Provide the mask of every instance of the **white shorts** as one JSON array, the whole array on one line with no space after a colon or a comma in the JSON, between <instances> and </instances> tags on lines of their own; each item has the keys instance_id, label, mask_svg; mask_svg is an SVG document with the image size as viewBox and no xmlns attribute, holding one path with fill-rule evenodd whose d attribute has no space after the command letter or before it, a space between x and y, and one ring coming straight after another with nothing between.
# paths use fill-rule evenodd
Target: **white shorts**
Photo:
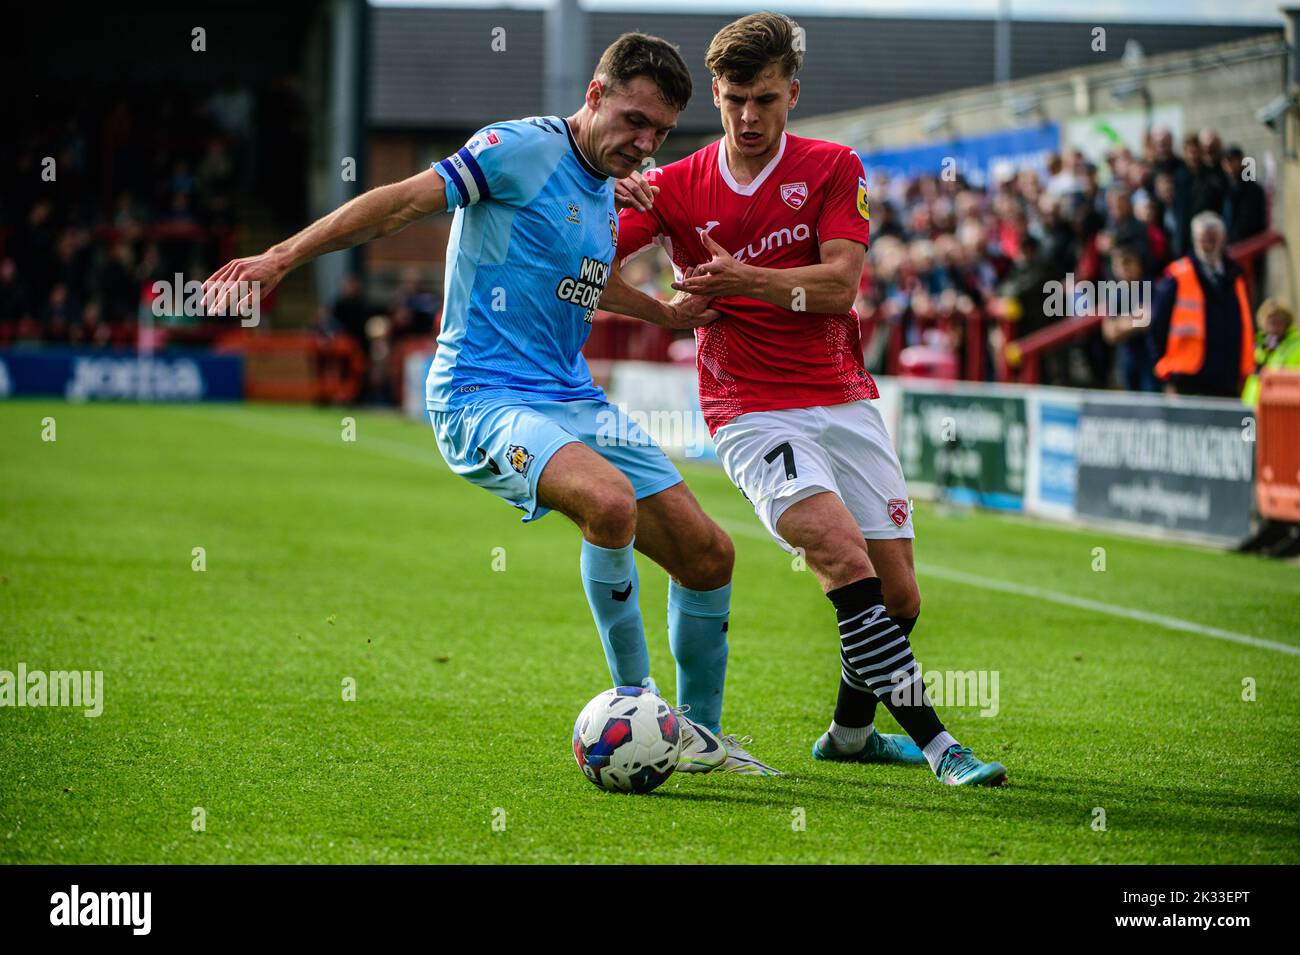
<instances>
[{"instance_id":1,"label":"white shorts","mask_svg":"<svg viewBox=\"0 0 1300 955\"><path fill-rule=\"evenodd\" d=\"M839 496L858 523L865 540L914 538L910 501L899 461L880 413L869 399L836 405L754 412L738 416L716 431L714 441L719 459L732 482L747 497L764 527L785 550L794 551L775 529L781 516L792 504L826 490Z\"/></svg>"}]
</instances>

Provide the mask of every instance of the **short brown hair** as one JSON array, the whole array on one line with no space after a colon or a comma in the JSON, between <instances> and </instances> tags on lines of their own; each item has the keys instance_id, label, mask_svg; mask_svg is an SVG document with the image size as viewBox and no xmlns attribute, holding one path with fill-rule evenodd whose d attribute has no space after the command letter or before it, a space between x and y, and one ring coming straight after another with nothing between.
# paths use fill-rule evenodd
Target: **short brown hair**
<instances>
[{"instance_id":1,"label":"short brown hair","mask_svg":"<svg viewBox=\"0 0 1300 955\"><path fill-rule=\"evenodd\" d=\"M795 21L784 15L770 12L760 12L743 17L722 28L711 41L706 56L706 66L714 76L741 85L750 83L771 64L775 62L787 77L793 77L803 65L803 53L794 40L802 31Z\"/></svg>"},{"instance_id":2,"label":"short brown hair","mask_svg":"<svg viewBox=\"0 0 1300 955\"><path fill-rule=\"evenodd\" d=\"M1264 301L1257 310L1257 324L1262 326L1267 320L1275 314L1284 316L1288 325L1293 323L1293 313L1280 298L1271 298Z\"/></svg>"},{"instance_id":3,"label":"short brown hair","mask_svg":"<svg viewBox=\"0 0 1300 955\"><path fill-rule=\"evenodd\" d=\"M645 76L656 85L664 102L680 111L686 108L692 93L692 82L689 70L676 47L661 38L642 33L630 32L621 35L605 50L595 69L594 78L606 81L612 88L624 88L637 76Z\"/></svg>"}]
</instances>

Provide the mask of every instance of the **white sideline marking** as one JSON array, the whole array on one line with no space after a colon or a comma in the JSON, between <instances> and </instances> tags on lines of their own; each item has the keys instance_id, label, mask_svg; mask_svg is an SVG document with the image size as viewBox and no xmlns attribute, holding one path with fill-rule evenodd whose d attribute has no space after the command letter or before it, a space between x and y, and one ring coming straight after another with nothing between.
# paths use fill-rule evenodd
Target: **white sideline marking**
<instances>
[{"instance_id":1,"label":"white sideline marking","mask_svg":"<svg viewBox=\"0 0 1300 955\"><path fill-rule=\"evenodd\" d=\"M1300 647L1205 625L1183 619L1089 599L1059 592L967 573L919 561L916 568L920 573L979 588L1007 593L1163 627L1167 629L1185 632L1300 657ZM755 528L727 523L722 525L730 533L767 540L771 539L766 532Z\"/></svg>"},{"instance_id":2,"label":"white sideline marking","mask_svg":"<svg viewBox=\"0 0 1300 955\"><path fill-rule=\"evenodd\" d=\"M1300 656L1300 647L1209 626L1178 618L1005 581L983 577L919 562L917 568L919 572L967 585L1014 594L1159 626L1259 648Z\"/></svg>"},{"instance_id":3,"label":"white sideline marking","mask_svg":"<svg viewBox=\"0 0 1300 955\"><path fill-rule=\"evenodd\" d=\"M1300 656L1300 647L1124 606L1110 604L1059 592L967 573L923 562L917 562L918 572L974 587L1007 593L1163 627L1167 629L1191 633L1228 642ZM266 433L308 440L333 446L339 442L326 431L301 429L271 416L250 414L246 411L237 416L222 416L224 420ZM370 438L356 444L363 449L389 457L431 465L437 462L436 445L431 454L401 442L379 438ZM718 521L729 533L769 541L770 537L764 530L747 525Z\"/></svg>"}]
</instances>

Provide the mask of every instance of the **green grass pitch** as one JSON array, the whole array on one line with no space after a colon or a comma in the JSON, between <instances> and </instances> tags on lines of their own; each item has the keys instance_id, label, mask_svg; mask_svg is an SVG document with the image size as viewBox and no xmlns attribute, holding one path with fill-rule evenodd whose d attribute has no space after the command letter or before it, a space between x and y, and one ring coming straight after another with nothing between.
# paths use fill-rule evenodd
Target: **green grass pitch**
<instances>
[{"instance_id":1,"label":"green grass pitch","mask_svg":"<svg viewBox=\"0 0 1300 955\"><path fill-rule=\"evenodd\" d=\"M580 776L568 744L575 715L609 680L577 575L579 533L559 515L522 527L516 511L449 474L428 429L390 415L265 406L119 406L30 401L0 403L0 670L103 670L105 707L97 719L68 708L0 708L0 863L718 862L1300 863L1300 656L994 588L1003 581L1300 647L1300 573L1290 565L986 514L950 514L923 504L916 516L923 611L913 642L925 669L998 671L998 714L981 717L978 705L941 709L950 730L983 758L1004 761L1012 777L1001 791L942 788L925 769L814 763L808 749L830 719L838 673L834 616L811 574L794 570L720 471L698 465L683 471L704 507L734 535L737 553L725 729L754 735L753 752L788 773L781 779L675 776L649 797L606 795ZM665 632L665 576L642 562L643 606L656 679L671 699L674 681ZM356 442L341 440L343 415L355 414ZM44 417L55 418L57 441L42 441ZM206 571L192 570L193 548L205 548ZM355 680L356 701L343 700L344 678Z\"/></svg>"}]
</instances>

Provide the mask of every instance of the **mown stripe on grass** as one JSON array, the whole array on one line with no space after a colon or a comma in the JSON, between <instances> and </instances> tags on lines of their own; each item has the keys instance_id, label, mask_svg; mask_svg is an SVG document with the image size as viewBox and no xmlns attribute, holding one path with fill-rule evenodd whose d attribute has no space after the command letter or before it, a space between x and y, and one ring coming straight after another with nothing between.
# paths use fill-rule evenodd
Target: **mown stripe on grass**
<instances>
[{"instance_id":1,"label":"mown stripe on grass","mask_svg":"<svg viewBox=\"0 0 1300 955\"><path fill-rule=\"evenodd\" d=\"M1052 603L1219 640L1300 657L1300 647L1179 618L999 579L972 574L924 562L917 562L918 572L956 583ZM237 415L221 415L222 419L257 431L333 445L339 442L325 429L301 427L270 415L251 413L246 410ZM391 458L433 465L439 463L435 445L429 454L397 440L370 437L356 442L358 448ZM760 528L728 521L718 521L730 533L761 540L770 540L769 535Z\"/></svg>"},{"instance_id":2,"label":"mown stripe on grass","mask_svg":"<svg viewBox=\"0 0 1300 955\"><path fill-rule=\"evenodd\" d=\"M1058 604L1216 639L1300 657L1300 647L1202 624L1166 615L1003 580L968 573L924 562L918 562L916 566L919 573L970 586ZM726 522L721 525L730 533L769 541L769 535L760 529Z\"/></svg>"}]
</instances>

